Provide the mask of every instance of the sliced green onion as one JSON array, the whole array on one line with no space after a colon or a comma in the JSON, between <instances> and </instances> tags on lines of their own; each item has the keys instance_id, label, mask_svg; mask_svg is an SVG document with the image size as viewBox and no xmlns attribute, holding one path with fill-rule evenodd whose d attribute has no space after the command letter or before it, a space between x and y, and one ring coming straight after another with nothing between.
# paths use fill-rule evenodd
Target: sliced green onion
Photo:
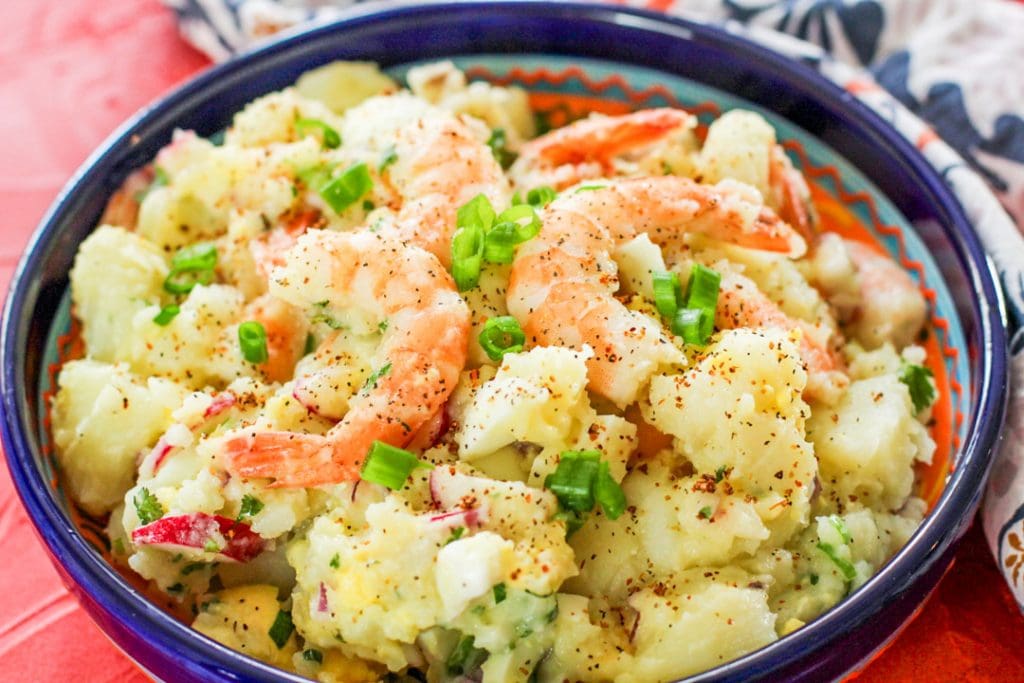
<instances>
[{"instance_id":1,"label":"sliced green onion","mask_svg":"<svg viewBox=\"0 0 1024 683\"><path fill-rule=\"evenodd\" d=\"M203 551L210 553L219 553L222 549L218 543L215 540L211 539L206 541L203 547Z\"/></svg>"},{"instance_id":2,"label":"sliced green onion","mask_svg":"<svg viewBox=\"0 0 1024 683\"><path fill-rule=\"evenodd\" d=\"M518 321L513 316L497 316L487 320L478 337L480 345L491 360L500 361L506 353L517 353L523 350L526 339Z\"/></svg>"},{"instance_id":3,"label":"sliced green onion","mask_svg":"<svg viewBox=\"0 0 1024 683\"><path fill-rule=\"evenodd\" d=\"M541 186L527 191L526 202L536 208L543 208L557 197L557 192L552 188L548 186Z\"/></svg>"},{"instance_id":4,"label":"sliced green onion","mask_svg":"<svg viewBox=\"0 0 1024 683\"><path fill-rule=\"evenodd\" d=\"M477 195L460 207L457 212L457 228L477 227L484 231L489 230L493 224L496 216L494 209L487 197L482 193Z\"/></svg>"},{"instance_id":5,"label":"sliced green onion","mask_svg":"<svg viewBox=\"0 0 1024 683\"><path fill-rule=\"evenodd\" d=\"M394 145L390 145L384 152L378 166L378 172L382 172L397 161L398 157L397 152Z\"/></svg>"},{"instance_id":6,"label":"sliced green onion","mask_svg":"<svg viewBox=\"0 0 1024 683\"><path fill-rule=\"evenodd\" d=\"M252 517L258 514L264 507L264 503L256 497L246 493L241 501L239 514L237 519L240 520L246 517Z\"/></svg>"},{"instance_id":7,"label":"sliced green onion","mask_svg":"<svg viewBox=\"0 0 1024 683\"><path fill-rule=\"evenodd\" d=\"M837 532L838 532L844 543L848 544L852 542L853 540L852 536L843 518L837 515L830 515L828 518L829 522Z\"/></svg>"},{"instance_id":8,"label":"sliced green onion","mask_svg":"<svg viewBox=\"0 0 1024 683\"><path fill-rule=\"evenodd\" d=\"M494 128L486 144L491 148L492 153L503 169L508 169L515 160L517 155L507 148L507 137L504 128Z\"/></svg>"},{"instance_id":9,"label":"sliced green onion","mask_svg":"<svg viewBox=\"0 0 1024 683\"><path fill-rule=\"evenodd\" d=\"M335 164L320 164L296 171L296 176L307 188L318 191L330 181Z\"/></svg>"},{"instance_id":10,"label":"sliced green onion","mask_svg":"<svg viewBox=\"0 0 1024 683\"><path fill-rule=\"evenodd\" d=\"M852 581L856 576L856 570L852 563L838 555L834 547L830 544L818 542L817 548L827 555L840 572L846 581Z\"/></svg>"},{"instance_id":11,"label":"sliced green onion","mask_svg":"<svg viewBox=\"0 0 1024 683\"><path fill-rule=\"evenodd\" d=\"M705 309L684 308L677 311L672 320L671 327L673 333L683 338L686 344L705 345L713 327L713 320Z\"/></svg>"},{"instance_id":12,"label":"sliced green onion","mask_svg":"<svg viewBox=\"0 0 1024 683\"><path fill-rule=\"evenodd\" d=\"M307 649L302 652L303 661L314 662L318 664L322 664L323 660L323 656L322 652L316 649Z\"/></svg>"},{"instance_id":13,"label":"sliced green onion","mask_svg":"<svg viewBox=\"0 0 1024 683\"><path fill-rule=\"evenodd\" d=\"M601 507L606 517L612 520L618 519L626 509L626 499L621 487L611 476L608 462L601 462L593 487L595 500Z\"/></svg>"},{"instance_id":14,"label":"sliced green onion","mask_svg":"<svg viewBox=\"0 0 1024 683\"><path fill-rule=\"evenodd\" d=\"M445 663L447 671L450 676L459 676L471 672L481 664L487 655L487 651L475 647L475 640L473 636L463 636L449 655Z\"/></svg>"},{"instance_id":15,"label":"sliced green onion","mask_svg":"<svg viewBox=\"0 0 1024 683\"><path fill-rule=\"evenodd\" d=\"M373 188L373 182L365 163L361 162L349 167L339 176L330 180L318 190L319 194L331 207L336 213L340 214L347 208L361 198Z\"/></svg>"},{"instance_id":16,"label":"sliced green onion","mask_svg":"<svg viewBox=\"0 0 1024 683\"><path fill-rule=\"evenodd\" d=\"M329 562L329 566L334 569L338 569L340 566L340 553L335 553Z\"/></svg>"},{"instance_id":17,"label":"sliced green onion","mask_svg":"<svg viewBox=\"0 0 1024 683\"><path fill-rule=\"evenodd\" d=\"M429 468L433 466L417 459L415 455L408 451L390 445L380 441L374 441L369 451L360 472L361 479L373 483L382 485L393 490L398 490L404 487L406 481L416 468Z\"/></svg>"},{"instance_id":18,"label":"sliced green onion","mask_svg":"<svg viewBox=\"0 0 1024 683\"><path fill-rule=\"evenodd\" d=\"M594 495L594 483L600 468L600 452L595 450L567 451L562 453L556 470L545 478L544 486L555 494L563 508L577 512L588 512L593 508L595 500Z\"/></svg>"},{"instance_id":19,"label":"sliced green onion","mask_svg":"<svg viewBox=\"0 0 1024 683\"><path fill-rule=\"evenodd\" d=\"M583 526L588 516L588 512L579 512L571 510L561 510L553 516L553 519L563 521L566 526L566 537L569 538Z\"/></svg>"},{"instance_id":20,"label":"sliced green onion","mask_svg":"<svg viewBox=\"0 0 1024 683\"><path fill-rule=\"evenodd\" d=\"M681 286L679 276L677 272L653 271L652 276L655 306L661 315L671 320L678 310L681 297Z\"/></svg>"},{"instance_id":21,"label":"sliced green onion","mask_svg":"<svg viewBox=\"0 0 1024 683\"><path fill-rule=\"evenodd\" d=\"M133 500L138 518L141 524L145 525L153 522L159 519L165 514L165 510L159 500L144 486L135 495Z\"/></svg>"},{"instance_id":22,"label":"sliced green onion","mask_svg":"<svg viewBox=\"0 0 1024 683\"><path fill-rule=\"evenodd\" d=\"M210 565L204 562L193 562L189 563L182 567L181 574L183 576L187 576L197 571L202 570L212 565Z\"/></svg>"},{"instance_id":23,"label":"sliced green onion","mask_svg":"<svg viewBox=\"0 0 1024 683\"><path fill-rule=\"evenodd\" d=\"M494 599L496 604L499 604L505 600L507 596L507 589L505 583L500 583L493 586L493 593Z\"/></svg>"},{"instance_id":24,"label":"sliced green onion","mask_svg":"<svg viewBox=\"0 0 1024 683\"><path fill-rule=\"evenodd\" d=\"M160 326L167 326L180 312L180 307L174 304L163 307L160 311L153 319L154 323Z\"/></svg>"},{"instance_id":25,"label":"sliced green onion","mask_svg":"<svg viewBox=\"0 0 1024 683\"><path fill-rule=\"evenodd\" d=\"M164 289L172 294L187 294L198 284L210 284L213 280L218 258L216 246L212 243L199 243L179 250L172 258L170 272L164 282Z\"/></svg>"},{"instance_id":26,"label":"sliced green onion","mask_svg":"<svg viewBox=\"0 0 1024 683\"><path fill-rule=\"evenodd\" d=\"M460 227L452 237L452 274L459 292L470 290L478 284L480 275L485 244L485 230L477 225L470 227Z\"/></svg>"},{"instance_id":27,"label":"sliced green onion","mask_svg":"<svg viewBox=\"0 0 1024 683\"><path fill-rule=\"evenodd\" d=\"M248 363L261 364L268 360L267 337L264 326L256 321L247 321L240 325L238 331L238 337L241 351L244 358Z\"/></svg>"},{"instance_id":28,"label":"sliced green onion","mask_svg":"<svg viewBox=\"0 0 1024 683\"><path fill-rule=\"evenodd\" d=\"M282 649L287 643L294 629L294 627L290 613L280 610L268 632L268 633L278 649Z\"/></svg>"},{"instance_id":29,"label":"sliced green onion","mask_svg":"<svg viewBox=\"0 0 1024 683\"><path fill-rule=\"evenodd\" d=\"M931 405L936 397L935 389L931 381L933 374L929 368L917 364L904 363L901 368L899 378L908 388L915 412L919 412Z\"/></svg>"},{"instance_id":30,"label":"sliced green onion","mask_svg":"<svg viewBox=\"0 0 1024 683\"><path fill-rule=\"evenodd\" d=\"M446 540L445 545L449 544L460 539L464 535L466 528L461 526L452 530L452 531L448 539Z\"/></svg>"},{"instance_id":31,"label":"sliced green onion","mask_svg":"<svg viewBox=\"0 0 1024 683\"><path fill-rule=\"evenodd\" d=\"M719 273L700 264L693 264L687 288L686 308L704 309L710 313L712 318L718 302L721 278Z\"/></svg>"},{"instance_id":32,"label":"sliced green onion","mask_svg":"<svg viewBox=\"0 0 1024 683\"><path fill-rule=\"evenodd\" d=\"M578 194L578 193L598 190L606 188L608 186L601 184L591 184L587 185L583 185L576 188L574 194Z\"/></svg>"},{"instance_id":33,"label":"sliced green onion","mask_svg":"<svg viewBox=\"0 0 1024 683\"><path fill-rule=\"evenodd\" d=\"M331 149L338 148L341 144L341 138L338 132L333 128L321 120L309 118L298 118L294 124L295 130L299 137L304 137L312 133L319 132L324 146Z\"/></svg>"},{"instance_id":34,"label":"sliced green onion","mask_svg":"<svg viewBox=\"0 0 1024 683\"><path fill-rule=\"evenodd\" d=\"M517 225L510 222L504 222L495 224L485 235L484 241L483 260L490 263L503 264L513 263L515 246L518 242L517 237Z\"/></svg>"},{"instance_id":35,"label":"sliced green onion","mask_svg":"<svg viewBox=\"0 0 1024 683\"><path fill-rule=\"evenodd\" d=\"M534 207L528 204L521 204L508 208L496 217L494 229L503 224L510 223L516 225L516 242L520 243L530 240L540 232L541 222Z\"/></svg>"}]
</instances>

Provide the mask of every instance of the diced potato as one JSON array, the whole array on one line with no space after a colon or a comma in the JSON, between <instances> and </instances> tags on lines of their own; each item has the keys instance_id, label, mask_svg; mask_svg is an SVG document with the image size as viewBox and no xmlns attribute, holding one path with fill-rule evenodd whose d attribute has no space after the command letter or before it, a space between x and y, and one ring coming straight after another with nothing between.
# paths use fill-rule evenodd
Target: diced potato
<instances>
[{"instance_id":1,"label":"diced potato","mask_svg":"<svg viewBox=\"0 0 1024 683\"><path fill-rule=\"evenodd\" d=\"M558 605L558 615L554 625L555 631L554 646L549 656L541 662L538 680L545 683L563 682L567 671L574 672L571 679L596 683L611 680L630 670L634 664L627 632L608 623L604 628L592 622L586 597L560 593L557 597Z\"/></svg>"},{"instance_id":2,"label":"diced potato","mask_svg":"<svg viewBox=\"0 0 1024 683\"><path fill-rule=\"evenodd\" d=\"M262 661L286 670L293 670L292 657L299 649L294 631L287 631L287 639L280 648L270 634L283 607L278 600L278 588L270 585L250 585L226 589L215 594L193 622L192 627L201 633L225 645ZM286 631L278 625L275 634L285 635Z\"/></svg>"},{"instance_id":3,"label":"diced potato","mask_svg":"<svg viewBox=\"0 0 1024 683\"><path fill-rule=\"evenodd\" d=\"M372 62L346 61L336 61L304 73L295 84L295 90L304 97L320 101L338 115L371 97L396 91L398 87L394 80L380 71L378 65Z\"/></svg>"},{"instance_id":4,"label":"diced potato","mask_svg":"<svg viewBox=\"0 0 1024 683\"><path fill-rule=\"evenodd\" d=\"M114 362L129 360L132 320L137 312L160 301L163 283L168 273L168 266L160 250L152 243L137 235L117 227L101 226L82 243L70 275L72 298L76 315L82 322L87 355L97 361Z\"/></svg>"},{"instance_id":5,"label":"diced potato","mask_svg":"<svg viewBox=\"0 0 1024 683\"><path fill-rule=\"evenodd\" d=\"M732 179L756 188L764 199L770 196L769 165L776 138L774 129L758 113L742 110L733 110L724 114L711 124L701 152L698 165L704 182L715 183L725 179Z\"/></svg>"},{"instance_id":6,"label":"diced potato","mask_svg":"<svg viewBox=\"0 0 1024 683\"><path fill-rule=\"evenodd\" d=\"M151 446L172 421L171 414L188 393L184 388L170 381L154 378L146 380L133 376L125 365L114 365L84 360L68 362L63 368L58 379L59 389L53 405L53 432L59 462L73 498L91 514L100 515L111 510L120 503L134 481L136 456Z\"/></svg>"},{"instance_id":7,"label":"diced potato","mask_svg":"<svg viewBox=\"0 0 1024 683\"><path fill-rule=\"evenodd\" d=\"M879 505L886 510L898 510L910 494L914 479L913 462L929 462L936 447L926 429L916 420L907 387L892 374L853 382L839 403L833 407L819 407L808 422L808 437L814 444L820 463L821 478L826 485L826 493L841 511L851 506Z\"/></svg>"}]
</instances>

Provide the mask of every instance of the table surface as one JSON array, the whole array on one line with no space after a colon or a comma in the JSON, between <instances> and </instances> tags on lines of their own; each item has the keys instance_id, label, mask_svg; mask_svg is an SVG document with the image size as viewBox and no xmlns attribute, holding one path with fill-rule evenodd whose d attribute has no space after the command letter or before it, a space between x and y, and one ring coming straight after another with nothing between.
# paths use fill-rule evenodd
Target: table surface
<instances>
[{"instance_id":1,"label":"table surface","mask_svg":"<svg viewBox=\"0 0 1024 683\"><path fill-rule=\"evenodd\" d=\"M171 14L155 0L97 3L92 0L0 0L5 36L0 43L0 197L4 220L0 233L0 295L5 291L11 274L32 230L61 186L88 154L129 114L209 64L178 37ZM60 582L17 499L6 467L0 467L0 582L5 597L0 603L0 680L63 681L69 671L82 681L133 683L147 679L109 643ZM964 541L954 565L916 619L859 677L859 681L1024 681L1024 622L991 559L977 522Z\"/></svg>"}]
</instances>

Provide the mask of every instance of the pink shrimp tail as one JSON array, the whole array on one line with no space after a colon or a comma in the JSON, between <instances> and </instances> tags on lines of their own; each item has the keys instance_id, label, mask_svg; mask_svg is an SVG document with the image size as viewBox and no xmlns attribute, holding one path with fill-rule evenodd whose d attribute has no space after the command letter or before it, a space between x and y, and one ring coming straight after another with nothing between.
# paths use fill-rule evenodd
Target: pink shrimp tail
<instances>
[{"instance_id":1,"label":"pink shrimp tail","mask_svg":"<svg viewBox=\"0 0 1024 683\"><path fill-rule=\"evenodd\" d=\"M558 130L527 145L540 158L550 165L577 164L590 160L607 162L617 155L652 144L689 121L692 116L685 111L669 108L657 108L619 116L585 119Z\"/></svg>"},{"instance_id":2,"label":"pink shrimp tail","mask_svg":"<svg viewBox=\"0 0 1024 683\"><path fill-rule=\"evenodd\" d=\"M226 468L232 475L248 479L255 478L273 479L272 488L292 488L316 486L358 480L362 455L343 454L324 436L271 431L250 433L227 440L222 451Z\"/></svg>"}]
</instances>

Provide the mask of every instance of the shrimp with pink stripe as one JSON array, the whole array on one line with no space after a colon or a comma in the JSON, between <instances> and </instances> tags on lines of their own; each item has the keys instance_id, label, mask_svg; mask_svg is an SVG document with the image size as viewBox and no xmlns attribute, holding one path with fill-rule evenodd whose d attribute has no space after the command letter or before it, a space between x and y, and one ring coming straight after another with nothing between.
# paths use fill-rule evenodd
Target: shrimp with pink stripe
<instances>
[{"instance_id":1,"label":"shrimp with pink stripe","mask_svg":"<svg viewBox=\"0 0 1024 683\"><path fill-rule=\"evenodd\" d=\"M402 447L441 409L454 389L466 360L470 315L448 274L432 254L391 237L364 231L346 234L316 229L301 236L287 254L285 266L276 270L270 282L271 294L291 304L365 316L367 322L384 329L374 362L375 370L359 393L350 401L347 413L325 436L246 428L226 438L221 451L227 471L240 478L273 478L272 487L310 487L357 479L360 465L373 442L378 440Z\"/></svg>"},{"instance_id":2,"label":"shrimp with pink stripe","mask_svg":"<svg viewBox=\"0 0 1024 683\"><path fill-rule=\"evenodd\" d=\"M541 217L544 224L538 236L521 247L512 269L508 291L508 310L520 321L529 341L536 345L556 345L579 349L587 343L595 352L587 363L590 389L622 407L635 400L642 386L661 365L679 362L679 352L654 320L626 308L614 295L619 284L612 250L645 232L656 245L679 240L690 232L742 246L799 257L807 250L803 238L771 211L759 203L760 195L736 183L723 182L715 186L702 185L678 176L614 180L601 187L565 193L548 205Z\"/></svg>"}]
</instances>

